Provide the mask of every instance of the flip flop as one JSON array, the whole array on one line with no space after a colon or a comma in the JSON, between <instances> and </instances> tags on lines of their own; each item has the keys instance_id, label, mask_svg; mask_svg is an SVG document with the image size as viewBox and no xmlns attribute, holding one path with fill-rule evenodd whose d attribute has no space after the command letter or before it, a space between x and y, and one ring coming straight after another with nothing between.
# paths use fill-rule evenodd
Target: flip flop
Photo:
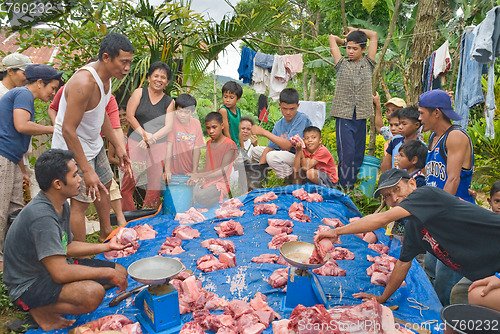
<instances>
[{"instance_id":1,"label":"flip flop","mask_svg":"<svg viewBox=\"0 0 500 334\"><path fill-rule=\"evenodd\" d=\"M5 327L10 330L19 333L25 333L27 330L40 328L39 327L39 326L33 318L28 314L24 319L12 319L10 320L5 323Z\"/></svg>"}]
</instances>

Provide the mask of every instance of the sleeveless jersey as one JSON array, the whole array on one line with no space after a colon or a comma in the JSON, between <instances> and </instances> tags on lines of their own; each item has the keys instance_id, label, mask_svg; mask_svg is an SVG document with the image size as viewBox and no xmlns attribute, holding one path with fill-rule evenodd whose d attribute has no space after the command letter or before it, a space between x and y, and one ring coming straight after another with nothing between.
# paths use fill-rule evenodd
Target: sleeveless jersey
<instances>
[{"instance_id":1,"label":"sleeveless jersey","mask_svg":"<svg viewBox=\"0 0 500 334\"><path fill-rule=\"evenodd\" d=\"M239 107L236 107L236 115L224 105L222 107L226 109L228 117L229 130L231 138L239 148L239 142L239 124L241 120L241 112Z\"/></svg>"},{"instance_id":2,"label":"sleeveless jersey","mask_svg":"<svg viewBox=\"0 0 500 334\"><path fill-rule=\"evenodd\" d=\"M460 182L455 195L456 196L468 202L475 203L474 199L468 192L471 183L473 171L474 161L473 147L472 142L466 131L457 126L451 126L443 135L433 149L428 152L425 169L426 181L426 186L432 186L443 189L448 178L447 171L447 155L446 140L449 133L455 129L463 132L468 138L471 146L472 160L472 167L468 169L461 168L460 178ZM428 142L431 143L435 135L433 132Z\"/></svg>"}]
</instances>

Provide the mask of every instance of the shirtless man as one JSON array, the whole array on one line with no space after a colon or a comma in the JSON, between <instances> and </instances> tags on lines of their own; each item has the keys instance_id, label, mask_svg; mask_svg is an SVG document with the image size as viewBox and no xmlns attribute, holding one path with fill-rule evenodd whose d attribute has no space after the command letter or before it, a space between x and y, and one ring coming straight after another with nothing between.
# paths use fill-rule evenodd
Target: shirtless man
<instances>
[{"instance_id":1,"label":"shirtless man","mask_svg":"<svg viewBox=\"0 0 500 334\"><path fill-rule=\"evenodd\" d=\"M76 320L65 319L61 315L77 315L92 312L100 305L104 297L106 288L117 286L121 292L127 288L127 271L122 265L107 261L92 259L78 259L74 257L82 257L127 247L117 243L115 238L104 244L92 244L73 240L70 225L70 209L66 200L78 194L81 186L81 179L71 151L54 149L43 152L35 164L35 175L41 189L38 195L20 212L7 233L5 247L4 283L7 285L12 302L22 310L28 311L36 323L45 331L64 328L72 325Z\"/></svg>"},{"instance_id":2,"label":"shirtless man","mask_svg":"<svg viewBox=\"0 0 500 334\"><path fill-rule=\"evenodd\" d=\"M102 41L98 57L98 61L85 66L76 72L66 84L59 106L59 110L55 121L52 148L71 149L75 154L75 158L83 183L79 195L71 199L71 225L75 240L85 241L85 212L91 202L97 199L94 203L100 219L100 240L104 240L112 230L109 217L110 204L109 189L113 175L104 149L100 131L107 138L116 149L116 155L120 160L120 168L126 168L130 173L130 162L122 140L112 129L109 119L106 115L105 109L111 95L111 77L121 79L127 75L133 58L134 47L125 36L111 32Z\"/></svg>"}]
</instances>

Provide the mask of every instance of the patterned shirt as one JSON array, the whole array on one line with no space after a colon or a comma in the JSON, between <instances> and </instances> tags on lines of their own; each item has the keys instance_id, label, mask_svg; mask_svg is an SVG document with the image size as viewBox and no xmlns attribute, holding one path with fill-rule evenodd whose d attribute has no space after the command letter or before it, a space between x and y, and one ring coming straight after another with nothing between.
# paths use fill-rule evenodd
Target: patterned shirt
<instances>
[{"instance_id":1,"label":"patterned shirt","mask_svg":"<svg viewBox=\"0 0 500 334\"><path fill-rule=\"evenodd\" d=\"M358 63L342 57L335 66L335 69L337 74L336 87L330 116L340 118L349 119L353 119L354 110L356 110L356 119L367 119L373 116L372 78L373 70L376 64L374 60L365 55Z\"/></svg>"}]
</instances>

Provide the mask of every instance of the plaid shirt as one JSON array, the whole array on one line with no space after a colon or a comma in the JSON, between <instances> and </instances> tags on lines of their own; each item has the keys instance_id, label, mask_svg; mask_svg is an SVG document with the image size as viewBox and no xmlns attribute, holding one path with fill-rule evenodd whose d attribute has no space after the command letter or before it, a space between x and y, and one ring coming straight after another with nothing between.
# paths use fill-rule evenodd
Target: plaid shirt
<instances>
[{"instance_id":1,"label":"plaid shirt","mask_svg":"<svg viewBox=\"0 0 500 334\"><path fill-rule=\"evenodd\" d=\"M373 71L376 62L365 55L358 63L342 57L335 66L337 74L336 87L330 116L340 118L349 119L353 119L354 110L356 110L356 119L367 119L373 116L372 78Z\"/></svg>"}]
</instances>

